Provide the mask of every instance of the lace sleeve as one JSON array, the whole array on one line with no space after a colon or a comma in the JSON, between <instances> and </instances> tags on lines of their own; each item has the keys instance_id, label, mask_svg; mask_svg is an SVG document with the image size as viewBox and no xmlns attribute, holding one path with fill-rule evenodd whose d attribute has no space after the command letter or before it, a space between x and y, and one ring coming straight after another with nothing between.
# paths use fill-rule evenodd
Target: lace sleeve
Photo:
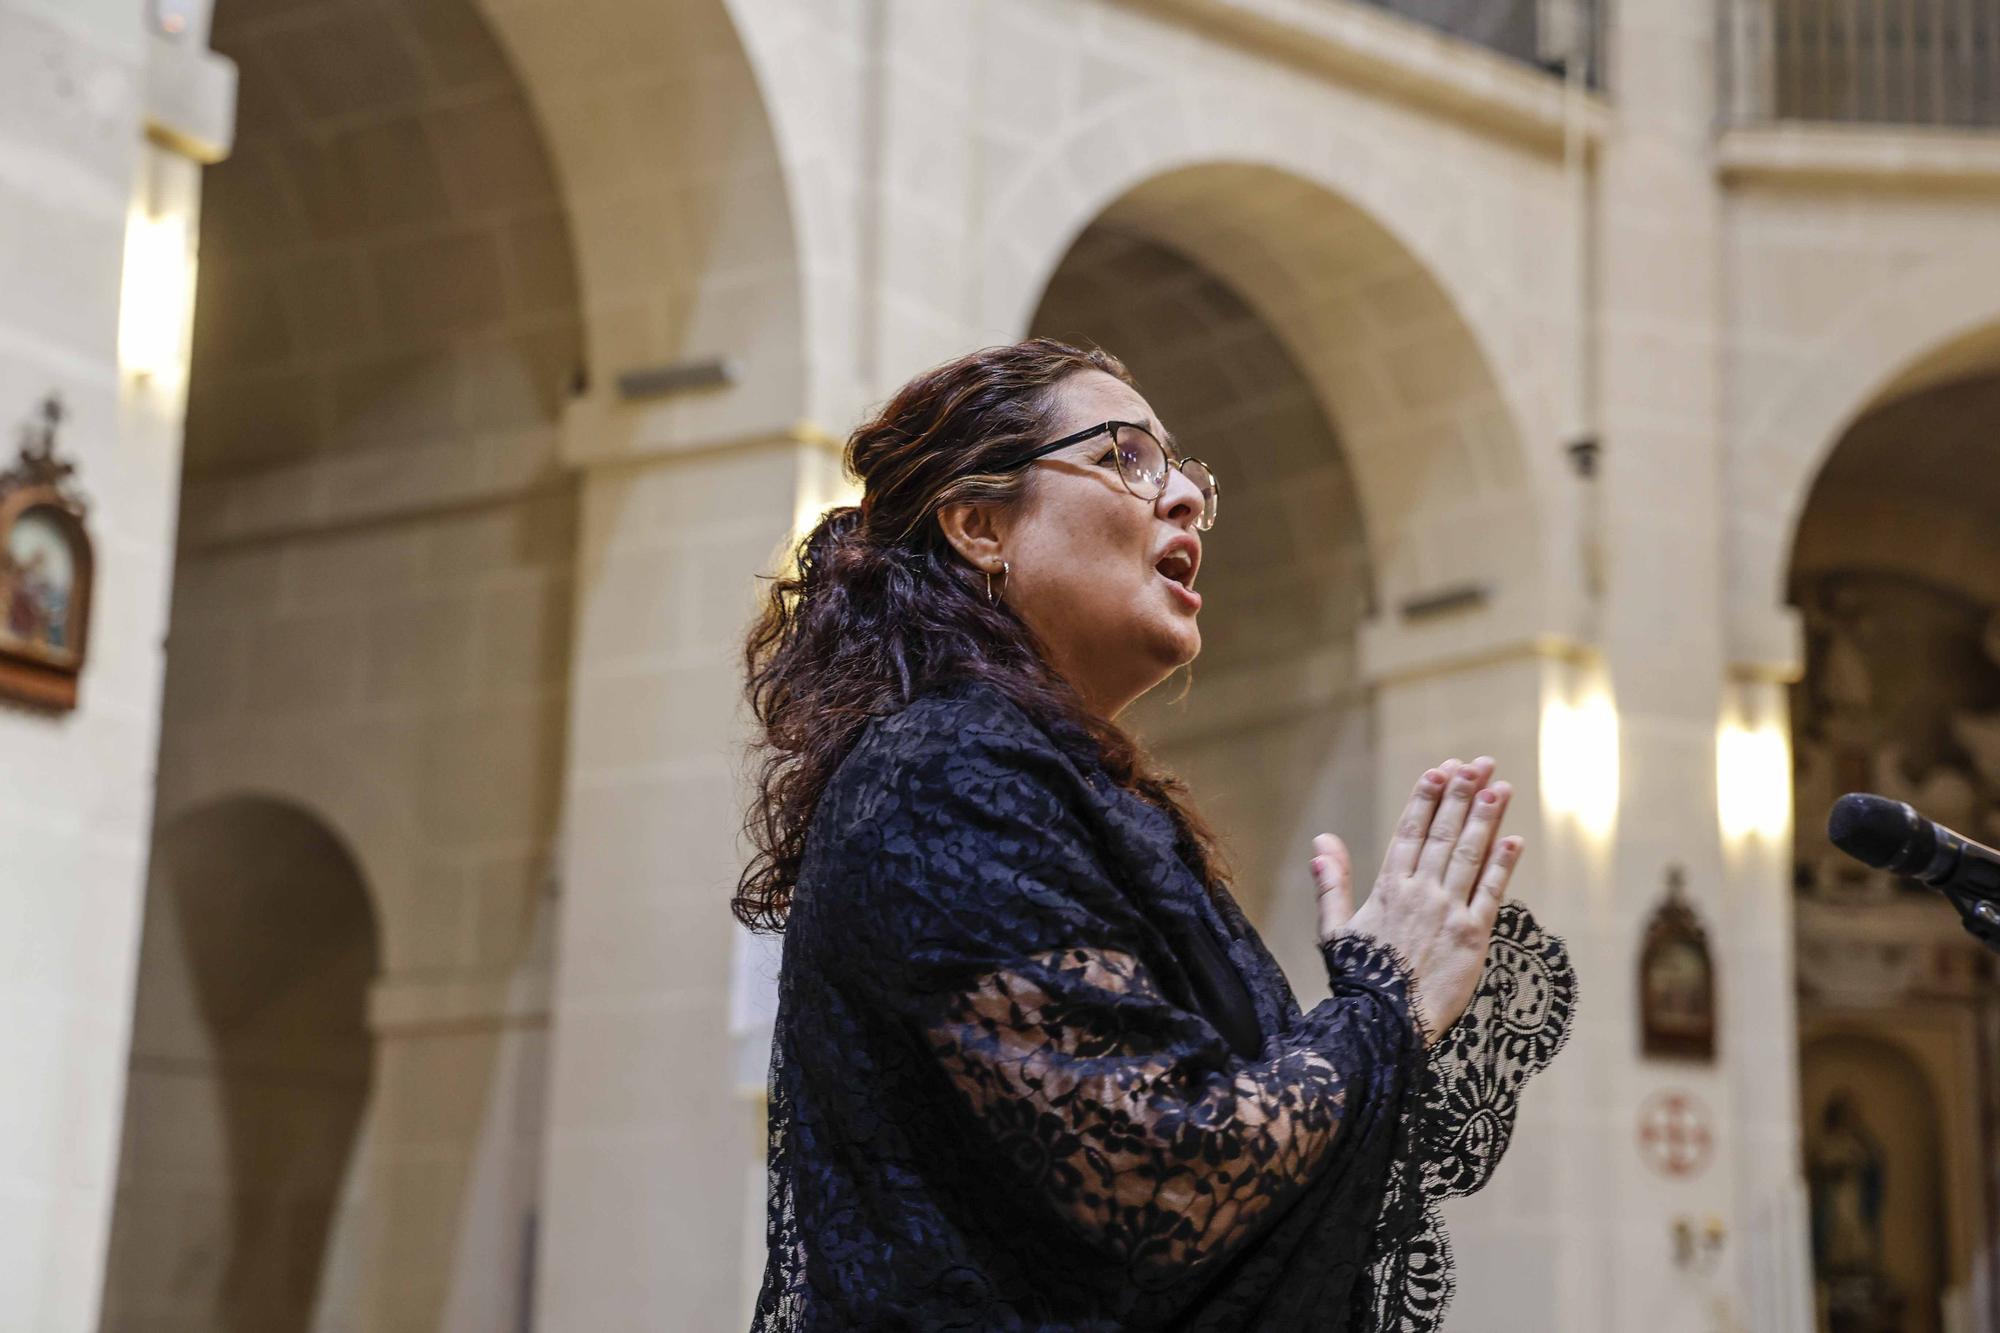
<instances>
[{"instance_id":1,"label":"lace sleeve","mask_svg":"<svg viewBox=\"0 0 2000 1333\"><path fill-rule=\"evenodd\" d=\"M1349 1113L1394 1121L1394 1105L1354 1105L1416 1046L1405 989L1388 966L1375 962L1376 985L1347 984L1283 1038L1272 1056L1252 1063L1230 1058L1207 1021L1171 1005L1137 957L1100 946L1082 946L1022 959L946 998L928 1031L934 1050L994 1152L1021 1183L1039 1193L1080 1235L1122 1265L1183 1270L1230 1253L1326 1165Z\"/></svg>"},{"instance_id":2,"label":"lace sleeve","mask_svg":"<svg viewBox=\"0 0 2000 1333\"><path fill-rule=\"evenodd\" d=\"M961 1113L957 1157L1023 1198L1146 1288L1179 1282L1231 1254L1280 1216L1315 1179L1336 1172L1373 1204L1390 1161L1403 1101L1425 1058L1405 976L1374 943L1354 938L1328 947L1335 992L1282 1034L1267 1034L1259 1059L1242 1059L1205 1017L1172 1001L1157 966L1159 939L1103 865L1076 810L1074 779L1054 756L1006 735L975 732L885 782L866 853L867 883L850 915L859 969L882 1000L908 1020L941 1071Z\"/></svg>"},{"instance_id":3,"label":"lace sleeve","mask_svg":"<svg viewBox=\"0 0 2000 1333\"><path fill-rule=\"evenodd\" d=\"M1576 976L1562 939L1544 932L1525 906L1510 901L1502 906L1477 991L1467 1010L1432 1048L1403 1124L1401 1157L1389 1177L1369 1280L1374 1329L1389 1333L1432 1333L1440 1324L1454 1292L1450 1246L1435 1204L1439 1199L1467 1195L1486 1185L1511 1140L1521 1091L1528 1078L1548 1065L1568 1039L1577 991Z\"/></svg>"}]
</instances>

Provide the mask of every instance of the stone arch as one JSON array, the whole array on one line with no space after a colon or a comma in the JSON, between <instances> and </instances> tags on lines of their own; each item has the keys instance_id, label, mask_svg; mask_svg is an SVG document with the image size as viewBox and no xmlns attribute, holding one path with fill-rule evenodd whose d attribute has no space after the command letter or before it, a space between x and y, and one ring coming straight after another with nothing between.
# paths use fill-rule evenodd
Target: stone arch
<instances>
[{"instance_id":1,"label":"stone arch","mask_svg":"<svg viewBox=\"0 0 2000 1333\"><path fill-rule=\"evenodd\" d=\"M211 765L173 763L175 781L162 784L156 816L156 840L207 810L248 803L305 810L338 841L369 889L380 932L379 951L384 973L397 973L412 944L399 933L397 900L416 887L418 852L414 813L363 746L341 745L328 738L294 736L288 746L231 745L225 762Z\"/></svg>"},{"instance_id":2,"label":"stone arch","mask_svg":"<svg viewBox=\"0 0 2000 1333\"><path fill-rule=\"evenodd\" d=\"M536 897L528 878L546 850L524 846L513 866L473 869L482 838L552 838L564 729L576 500L558 458L567 405L587 368L583 288L570 210L548 138L514 64L475 0L403 5L381 0L220 0L211 39L242 71L236 152L206 176L182 510L162 731L159 802L163 818L242 791L267 792L323 812L347 835L381 904L389 972L438 967L441 910L418 889L513 879L509 899ZM495 896L489 966L516 962L531 947ZM502 796L484 812L456 775L472 769Z\"/></svg>"},{"instance_id":3,"label":"stone arch","mask_svg":"<svg viewBox=\"0 0 2000 1333\"><path fill-rule=\"evenodd\" d=\"M1767 614L1782 604L1800 524L1818 475L1853 425L1872 408L1938 384L2000 368L2000 270L1990 265L1939 264L1900 279L1857 307L1821 339L1802 367L1761 399L1746 416L1734 449L1736 565L1741 586L1767 601L1738 609L1738 616Z\"/></svg>"},{"instance_id":4,"label":"stone arch","mask_svg":"<svg viewBox=\"0 0 2000 1333\"><path fill-rule=\"evenodd\" d=\"M591 457L626 447L743 437L790 427L808 414L807 309L808 267L802 254L788 169L781 154L750 29L755 18L725 0L577 0L563 5L474 0L506 46L546 134L575 238L590 356L591 408L580 417L572 452ZM621 372L722 356L735 365L738 378L726 390L664 398L628 415L615 412L614 380Z\"/></svg>"},{"instance_id":5,"label":"stone arch","mask_svg":"<svg viewBox=\"0 0 2000 1333\"><path fill-rule=\"evenodd\" d=\"M1924 385L1916 375L1900 376L1898 386L1846 426L1815 475L1795 524L1790 553L1788 598L1796 603L1799 579L1859 568L1902 576L1955 590L1986 605L2000 606L2000 556L1992 541L1993 514L2000 511L2000 468L1990 461L1992 423L2000 409L2000 375L1990 371ZM2000 330L1998 324L1976 340L1991 340Z\"/></svg>"},{"instance_id":6,"label":"stone arch","mask_svg":"<svg viewBox=\"0 0 2000 1333\"><path fill-rule=\"evenodd\" d=\"M1939 1298L1954 1274L1962 1281L1967 1258L1953 1242L1946 1203L1950 1183L1945 1145L1950 1132L1936 1082L1923 1054L1894 1033L1852 1019L1816 1032L1803 1043L1800 1062L1805 1157L1813 1197L1818 1246L1839 1242L1830 1215L1843 1211L1826 1194L1853 1186L1841 1178L1850 1158L1872 1156L1885 1184L1880 1201L1880 1263L1910 1303L1906 1308L1919 1328L1939 1325Z\"/></svg>"},{"instance_id":7,"label":"stone arch","mask_svg":"<svg viewBox=\"0 0 2000 1333\"><path fill-rule=\"evenodd\" d=\"M1914 1235L1921 1223L1935 1233L1918 1248L1939 1259L1934 1272L1906 1253L1890 1267L1912 1293L1917 1323L1935 1322L1939 1293L1991 1282L1985 1239L1996 1223L1977 1166L1991 1155L1991 1136L1970 1109L1982 1101L1978 984L1951 979L1980 976L1984 952L1952 922L1949 907L1844 857L1819 832L1832 800L1845 791L1869 790L1910 802L1934 819L1989 840L2000 826L2000 561L1990 541L1991 515L2000 504L2000 468L1990 460L1991 421L2000 408L2000 325L1989 320L1894 362L1849 360L1852 384L1824 383L1826 418L1839 411L1830 448L1774 458L1799 467L1812 460L1784 545L1783 597L1795 608L1803 631L1803 673L1790 692L1795 807L1793 931L1808 1141L1813 1123L1814 1056L1819 1034L1833 1029L1922 1061L1937 1104L1928 1138L1944 1163L1927 1184L1937 1216L1893 1220L1890 1235ZM1920 335L1919 321L1907 324L1877 350ZM1884 1075L1870 1094L1895 1082Z\"/></svg>"},{"instance_id":8,"label":"stone arch","mask_svg":"<svg viewBox=\"0 0 2000 1333\"><path fill-rule=\"evenodd\" d=\"M1448 173L1417 170L1365 134L1346 131L1272 101L1254 101L1227 118L1198 116L1172 92L1148 89L1113 102L1048 145L998 197L987 232L981 319L988 328L1016 337L1069 247L1094 223L1106 222L1172 246L1223 278L1269 323L1304 372L1342 437L1360 489L1383 600L1455 583L1477 571L1516 617L1539 624L1547 604L1546 514L1558 451L1528 448L1527 441L1556 438L1548 384L1529 356L1531 318L1496 275L1512 269L1453 196ZM1423 531L1460 528L1477 525L1490 536L1473 551L1414 540Z\"/></svg>"},{"instance_id":9,"label":"stone arch","mask_svg":"<svg viewBox=\"0 0 2000 1333\"><path fill-rule=\"evenodd\" d=\"M185 465L193 482L321 464L323 492L339 491L363 467L347 460L392 451L403 456L391 477L462 495L528 473L551 454L564 405L585 373L578 267L569 214L540 125L512 66L469 0L410 7L358 0L303 7L276 0L221 0L211 42L241 70L236 148L206 175ZM321 511L343 512L343 497L324 496Z\"/></svg>"},{"instance_id":10,"label":"stone arch","mask_svg":"<svg viewBox=\"0 0 2000 1333\"><path fill-rule=\"evenodd\" d=\"M355 1190L354 1243L330 1259L319 1306L329 1324L505 1327L518 1323L538 1197L549 861L554 841L566 739L577 501L561 450L595 339L577 229L560 162L519 69L476 0L220 0L211 40L242 72L237 151L206 178L183 495L158 766L161 826L247 792L312 811L347 846L380 916L379 971L367 1013L377 1086Z\"/></svg>"},{"instance_id":11,"label":"stone arch","mask_svg":"<svg viewBox=\"0 0 2000 1333\"><path fill-rule=\"evenodd\" d=\"M1317 984L1323 965L1312 947L1293 947L1297 851L1321 828L1367 829L1372 820L1372 709L1359 671L1358 630L1372 608L1374 585L1361 501L1344 449L1307 379L1273 330L1228 284L1181 252L1109 221L1086 229L1054 274L1029 327L1034 334L1098 343L1122 358L1183 454L1201 458L1216 471L1225 515L1204 545L1198 585L1207 602L1201 614L1203 647L1185 694L1176 678L1142 700L1126 717L1160 758L1190 782L1227 846L1235 895L1266 933L1301 989Z\"/></svg>"},{"instance_id":12,"label":"stone arch","mask_svg":"<svg viewBox=\"0 0 2000 1333\"><path fill-rule=\"evenodd\" d=\"M119 1183L105 1290L104 1327L156 1324L276 1333L312 1328L339 1252L355 1244L355 1207L364 1121L373 1091L375 1052L368 1019L369 989L380 968L380 942L373 902L359 866L339 837L305 807L265 798L239 797L205 805L165 824L155 844L141 949Z\"/></svg>"}]
</instances>

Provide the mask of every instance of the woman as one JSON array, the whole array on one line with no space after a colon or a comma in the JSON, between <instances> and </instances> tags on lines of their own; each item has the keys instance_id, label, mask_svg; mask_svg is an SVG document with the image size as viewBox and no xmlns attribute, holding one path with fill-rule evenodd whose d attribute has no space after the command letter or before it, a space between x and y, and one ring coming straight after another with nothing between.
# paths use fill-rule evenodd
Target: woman
<instances>
[{"instance_id":1,"label":"woman","mask_svg":"<svg viewBox=\"0 0 2000 1333\"><path fill-rule=\"evenodd\" d=\"M1371 895L1355 910L1346 848L1331 835L1315 840L1319 930L1332 994L1305 1012L1224 885L1207 829L1115 721L1127 706L1197 654L1201 536L1216 520L1215 479L1199 461L1173 458L1168 435L1117 360L1040 338L973 354L917 377L849 440L847 461L865 487L860 505L831 511L800 546L797 575L780 581L748 644L749 689L766 751L749 828L758 850L733 903L740 920L785 934L771 1078L769 1252L756 1329L1426 1329L1449 1298L1448 1258L1429 1201L1482 1184L1505 1141L1520 1080L1551 1057L1565 1030L1572 982L1560 948L1503 900L1522 840L1497 835L1510 792L1488 759L1442 764L1419 779Z\"/></svg>"}]
</instances>

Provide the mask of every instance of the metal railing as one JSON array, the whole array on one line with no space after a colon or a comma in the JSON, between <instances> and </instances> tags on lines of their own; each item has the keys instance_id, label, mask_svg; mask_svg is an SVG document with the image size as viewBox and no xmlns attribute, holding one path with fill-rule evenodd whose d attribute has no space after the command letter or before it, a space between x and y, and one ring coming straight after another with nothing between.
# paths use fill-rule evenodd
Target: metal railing
<instances>
[{"instance_id":1,"label":"metal railing","mask_svg":"<svg viewBox=\"0 0 2000 1333\"><path fill-rule=\"evenodd\" d=\"M1946 127L2000 127L2000 0L1722 0L1722 36L1725 54L1724 117L1735 125L1783 120Z\"/></svg>"},{"instance_id":2,"label":"metal railing","mask_svg":"<svg viewBox=\"0 0 2000 1333\"><path fill-rule=\"evenodd\" d=\"M1586 63L1585 78L1592 88L1600 85L1602 24L1599 20L1606 0L1360 0L1365 4L1392 12L1528 64L1560 78L1566 74L1569 52L1581 47ZM1582 32L1573 35L1571 24L1583 24Z\"/></svg>"}]
</instances>

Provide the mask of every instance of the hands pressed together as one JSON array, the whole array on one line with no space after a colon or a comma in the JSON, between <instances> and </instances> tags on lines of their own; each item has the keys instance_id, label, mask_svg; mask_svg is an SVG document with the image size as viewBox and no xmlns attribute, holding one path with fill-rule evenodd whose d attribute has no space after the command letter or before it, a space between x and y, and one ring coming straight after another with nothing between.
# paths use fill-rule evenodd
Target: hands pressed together
<instances>
[{"instance_id":1,"label":"hands pressed together","mask_svg":"<svg viewBox=\"0 0 2000 1333\"><path fill-rule=\"evenodd\" d=\"M1475 992L1498 912L1524 843L1517 835L1495 839L1513 789L1505 781L1492 781L1496 761L1483 756L1463 765L1454 759L1422 774L1398 823L1373 889L1358 911L1354 905L1351 857L1343 841L1327 833L1314 838L1313 874L1317 889L1319 939L1323 943L1344 934L1364 934L1398 951L1414 976L1418 1018L1432 1043L1463 1013Z\"/></svg>"}]
</instances>

